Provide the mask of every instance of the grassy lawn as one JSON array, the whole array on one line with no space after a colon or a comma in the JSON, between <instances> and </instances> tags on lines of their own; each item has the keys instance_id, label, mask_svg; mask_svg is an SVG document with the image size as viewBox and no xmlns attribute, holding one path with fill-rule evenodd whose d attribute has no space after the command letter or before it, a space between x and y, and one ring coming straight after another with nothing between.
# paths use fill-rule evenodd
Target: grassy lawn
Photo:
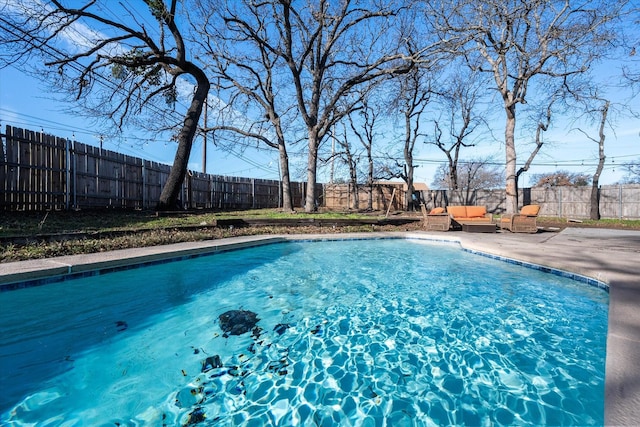
<instances>
[{"instance_id":1,"label":"grassy lawn","mask_svg":"<svg viewBox=\"0 0 640 427\"><path fill-rule=\"evenodd\" d=\"M337 227L319 227L315 225L294 226L215 227L216 221L236 218L285 219L384 219L384 213L353 213L331 212L308 214L300 212L294 214L281 212L275 209L219 213L203 212L183 212L159 215L154 212L130 211L91 211L38 213L34 212L0 213L0 262L6 262L85 253L89 253L190 241L199 241L246 235L308 233L330 233L374 231L404 231L421 229L420 222L395 226L348 225ZM618 220L604 219L599 221L585 220L578 222L569 222L565 219L540 217L538 221L539 225L557 227L589 227L640 230L640 220ZM415 216L419 213L405 213Z\"/></svg>"},{"instance_id":2,"label":"grassy lawn","mask_svg":"<svg viewBox=\"0 0 640 427\"><path fill-rule=\"evenodd\" d=\"M297 227L272 226L266 227L215 227L216 221L237 218L265 218L270 219L293 218L343 219L378 218L374 215L333 212L308 214L302 213L283 213L271 208L263 210L219 213L201 212L177 213L158 215L154 212L128 211L92 211L36 213L32 212L8 213L0 213L0 262L6 262L85 253L92 253L120 249L150 246L189 241L198 241L245 235L320 232L317 226ZM321 232L345 232L372 231L372 226L347 226L329 229L325 228Z\"/></svg>"},{"instance_id":3,"label":"grassy lawn","mask_svg":"<svg viewBox=\"0 0 640 427\"><path fill-rule=\"evenodd\" d=\"M591 225L603 228L624 228L631 229L640 230L640 220L629 220L607 219L602 219L598 220L584 220L583 223L588 226Z\"/></svg>"},{"instance_id":4,"label":"grassy lawn","mask_svg":"<svg viewBox=\"0 0 640 427\"><path fill-rule=\"evenodd\" d=\"M76 212L62 211L44 213L34 212L0 213L0 237L29 236L48 234L83 232L104 232L122 230L162 229L215 224L216 220L235 218L268 218L272 219L293 218L355 219L362 218L371 218L371 215L364 215L352 213L329 212L308 214L302 213L293 214L281 212L275 209L262 209L245 211L217 213L203 212L175 213L158 215L154 212L109 210L105 211L80 211Z\"/></svg>"}]
</instances>

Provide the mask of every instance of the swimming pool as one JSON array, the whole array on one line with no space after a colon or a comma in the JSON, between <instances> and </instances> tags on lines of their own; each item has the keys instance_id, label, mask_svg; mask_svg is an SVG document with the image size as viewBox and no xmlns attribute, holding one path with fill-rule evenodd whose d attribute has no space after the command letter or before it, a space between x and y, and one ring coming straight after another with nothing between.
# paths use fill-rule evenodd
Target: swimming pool
<instances>
[{"instance_id":1,"label":"swimming pool","mask_svg":"<svg viewBox=\"0 0 640 427\"><path fill-rule=\"evenodd\" d=\"M0 343L1 379L5 388L0 405L2 423L48 422L55 425L211 424L223 425L365 425L518 424L603 424L605 351L608 293L575 281L464 252L454 245L394 239L328 242L304 242L276 244L0 293L2 339ZM246 332L236 335L222 330L219 316L231 310L251 311L260 320Z\"/></svg>"}]
</instances>

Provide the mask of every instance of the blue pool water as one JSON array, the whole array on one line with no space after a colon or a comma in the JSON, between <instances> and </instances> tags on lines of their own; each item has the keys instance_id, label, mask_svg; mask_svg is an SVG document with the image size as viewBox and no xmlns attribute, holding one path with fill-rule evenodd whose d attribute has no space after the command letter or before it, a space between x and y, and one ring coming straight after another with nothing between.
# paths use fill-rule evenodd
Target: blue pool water
<instances>
[{"instance_id":1,"label":"blue pool water","mask_svg":"<svg viewBox=\"0 0 640 427\"><path fill-rule=\"evenodd\" d=\"M0 293L0 424L61 426L188 425L424 426L439 425L602 425L604 421L604 370L608 293L580 282L468 253L455 246L406 239L347 241L281 243ZM231 309L256 313L258 322L250 331L235 335L224 332L218 317Z\"/></svg>"}]
</instances>

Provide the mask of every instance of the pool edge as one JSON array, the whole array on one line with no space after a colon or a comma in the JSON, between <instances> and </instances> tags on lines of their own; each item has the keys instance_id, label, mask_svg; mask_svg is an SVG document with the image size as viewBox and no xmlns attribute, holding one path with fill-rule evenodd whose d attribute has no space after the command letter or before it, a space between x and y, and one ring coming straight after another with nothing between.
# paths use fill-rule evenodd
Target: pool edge
<instances>
[{"instance_id":1,"label":"pool edge","mask_svg":"<svg viewBox=\"0 0 640 427\"><path fill-rule=\"evenodd\" d=\"M158 246L119 250L100 253L64 256L49 259L25 261L3 264L0 273L0 292L24 288L86 276L102 274L112 271L173 261L251 247L277 243L286 241L280 236L248 236L251 237L234 238L196 242L189 242Z\"/></svg>"},{"instance_id":2,"label":"pool edge","mask_svg":"<svg viewBox=\"0 0 640 427\"><path fill-rule=\"evenodd\" d=\"M112 271L180 260L214 253L289 241L326 241L400 239L412 239L459 244L463 251L564 277L594 286L609 292L609 284L594 277L547 265L505 256L490 251L465 246L463 239L435 234L419 232L379 232L377 233L301 234L262 236L247 236L198 242L190 242L140 248L119 250L102 253L75 255L5 264L11 272L7 273L5 267L0 274L0 292L36 286L80 277L107 273Z\"/></svg>"}]
</instances>

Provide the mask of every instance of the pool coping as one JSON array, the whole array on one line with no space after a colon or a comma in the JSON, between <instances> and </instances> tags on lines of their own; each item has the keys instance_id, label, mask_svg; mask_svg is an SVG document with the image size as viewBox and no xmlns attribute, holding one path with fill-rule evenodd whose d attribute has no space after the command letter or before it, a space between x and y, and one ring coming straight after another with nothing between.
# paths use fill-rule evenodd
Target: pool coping
<instances>
[{"instance_id":1,"label":"pool coping","mask_svg":"<svg viewBox=\"0 0 640 427\"><path fill-rule=\"evenodd\" d=\"M196 242L187 242L160 246L144 247L133 249L125 249L99 253L63 256L47 259L32 260L0 264L0 292L42 285L48 283L85 276L102 274L117 270L168 262L225 251L234 250L261 245L287 241L279 237L267 236L250 236L245 238L235 238Z\"/></svg>"},{"instance_id":2,"label":"pool coping","mask_svg":"<svg viewBox=\"0 0 640 427\"><path fill-rule=\"evenodd\" d=\"M640 250L640 232L603 230L574 231L566 229L559 233L540 233L531 235L508 233L484 234L479 233L403 232L352 233L338 234L302 234L246 236L198 242L190 242L151 247L119 250L93 254L75 255L44 259L0 264L0 289L9 290L80 275L101 274L113 270L204 255L254 246L290 241L372 239L393 238L416 239L459 244L464 250L498 259L563 275L609 290L609 312L605 382L605 425L635 425L640 417L640 349L640 268L637 261Z\"/></svg>"}]
</instances>

